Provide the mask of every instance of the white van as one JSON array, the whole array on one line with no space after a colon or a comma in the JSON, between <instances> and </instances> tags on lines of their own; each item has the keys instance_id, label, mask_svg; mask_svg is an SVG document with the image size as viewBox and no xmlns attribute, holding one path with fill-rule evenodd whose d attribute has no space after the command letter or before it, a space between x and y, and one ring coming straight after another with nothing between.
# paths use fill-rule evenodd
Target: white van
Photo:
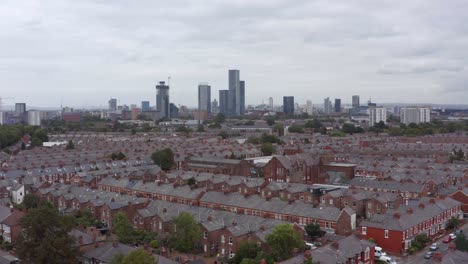
<instances>
[{"instance_id":1,"label":"white van","mask_svg":"<svg viewBox=\"0 0 468 264\"><path fill-rule=\"evenodd\" d=\"M390 257L386 256L381 256L377 259L380 261L383 261L384 263L393 264L397 264L397 262L393 261Z\"/></svg>"},{"instance_id":2,"label":"white van","mask_svg":"<svg viewBox=\"0 0 468 264\"><path fill-rule=\"evenodd\" d=\"M380 247L376 246L374 247L375 251L375 258L377 258L377 259L381 257L381 256L385 256L388 254Z\"/></svg>"}]
</instances>

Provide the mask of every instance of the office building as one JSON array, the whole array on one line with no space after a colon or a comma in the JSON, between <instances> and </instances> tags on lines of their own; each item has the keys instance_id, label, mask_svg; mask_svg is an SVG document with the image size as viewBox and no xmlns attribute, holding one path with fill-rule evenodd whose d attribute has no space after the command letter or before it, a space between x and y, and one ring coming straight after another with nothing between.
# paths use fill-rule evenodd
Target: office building
<instances>
[{"instance_id":1,"label":"office building","mask_svg":"<svg viewBox=\"0 0 468 264\"><path fill-rule=\"evenodd\" d=\"M178 118L179 116L179 109L175 104L171 103L170 102L169 109L169 114L170 118ZM161 118L163 118L162 115ZM168 116L167 118L169 118Z\"/></svg>"},{"instance_id":2,"label":"office building","mask_svg":"<svg viewBox=\"0 0 468 264\"><path fill-rule=\"evenodd\" d=\"M283 96L283 111L285 114L286 115L293 115L294 113L294 96Z\"/></svg>"},{"instance_id":3,"label":"office building","mask_svg":"<svg viewBox=\"0 0 468 264\"><path fill-rule=\"evenodd\" d=\"M41 112L39 111L28 111L28 125L35 126L40 126L41 124Z\"/></svg>"},{"instance_id":4,"label":"office building","mask_svg":"<svg viewBox=\"0 0 468 264\"><path fill-rule=\"evenodd\" d=\"M199 84L198 89L198 110L202 110L206 111L209 115L211 112L211 86L205 83L201 84Z\"/></svg>"},{"instance_id":5,"label":"office building","mask_svg":"<svg viewBox=\"0 0 468 264\"><path fill-rule=\"evenodd\" d=\"M359 95L353 95L352 98L352 108L355 109L359 109L360 107L360 99Z\"/></svg>"},{"instance_id":6,"label":"office building","mask_svg":"<svg viewBox=\"0 0 468 264\"><path fill-rule=\"evenodd\" d=\"M335 103L334 108L335 106L335 111L336 113L340 113L341 111L341 99L335 99Z\"/></svg>"},{"instance_id":7,"label":"office building","mask_svg":"<svg viewBox=\"0 0 468 264\"><path fill-rule=\"evenodd\" d=\"M274 106L274 102L272 97L269 97L269 110L273 110Z\"/></svg>"},{"instance_id":8,"label":"office building","mask_svg":"<svg viewBox=\"0 0 468 264\"><path fill-rule=\"evenodd\" d=\"M169 88L168 84L167 86L164 81L160 81L156 86L157 95L156 96L156 110L160 112L160 117L164 119L168 119L171 118L170 113L169 89Z\"/></svg>"},{"instance_id":9,"label":"office building","mask_svg":"<svg viewBox=\"0 0 468 264\"><path fill-rule=\"evenodd\" d=\"M330 114L332 112L332 108L333 108L332 104L329 98L330 97L328 97L324 99L324 113L326 114Z\"/></svg>"},{"instance_id":10,"label":"office building","mask_svg":"<svg viewBox=\"0 0 468 264\"><path fill-rule=\"evenodd\" d=\"M219 90L219 111L226 116L230 115L229 114L229 90Z\"/></svg>"},{"instance_id":11,"label":"office building","mask_svg":"<svg viewBox=\"0 0 468 264\"><path fill-rule=\"evenodd\" d=\"M378 123L382 121L386 124L387 122L387 109L383 107L371 107L368 109L369 119L369 126L374 126Z\"/></svg>"},{"instance_id":12,"label":"office building","mask_svg":"<svg viewBox=\"0 0 468 264\"><path fill-rule=\"evenodd\" d=\"M5 112L0 112L0 125L3 125L4 123L4 118L5 120L4 113Z\"/></svg>"},{"instance_id":13,"label":"office building","mask_svg":"<svg viewBox=\"0 0 468 264\"><path fill-rule=\"evenodd\" d=\"M228 112L228 116L233 116L237 115L238 111L240 114L240 105L237 101L239 100L240 94L240 75L239 70L229 70L228 73L228 85L229 91Z\"/></svg>"},{"instance_id":14,"label":"office building","mask_svg":"<svg viewBox=\"0 0 468 264\"><path fill-rule=\"evenodd\" d=\"M245 81L241 80L243 81L240 81L239 89L240 89L238 100L235 102L239 104L239 111L238 115L243 116L245 113Z\"/></svg>"},{"instance_id":15,"label":"office building","mask_svg":"<svg viewBox=\"0 0 468 264\"><path fill-rule=\"evenodd\" d=\"M117 111L117 99L110 99L108 102L108 110L113 112Z\"/></svg>"},{"instance_id":16,"label":"office building","mask_svg":"<svg viewBox=\"0 0 468 264\"><path fill-rule=\"evenodd\" d=\"M25 114L26 110L26 103L16 103L15 106L15 115L18 116L23 116Z\"/></svg>"},{"instance_id":17,"label":"office building","mask_svg":"<svg viewBox=\"0 0 468 264\"><path fill-rule=\"evenodd\" d=\"M141 104L141 111L144 112L150 111L150 102L148 101L142 101Z\"/></svg>"},{"instance_id":18,"label":"office building","mask_svg":"<svg viewBox=\"0 0 468 264\"><path fill-rule=\"evenodd\" d=\"M418 124L421 123L429 122L431 121L430 114L431 111L429 107L405 107L400 109L400 122L404 124L408 125L412 123Z\"/></svg>"}]
</instances>

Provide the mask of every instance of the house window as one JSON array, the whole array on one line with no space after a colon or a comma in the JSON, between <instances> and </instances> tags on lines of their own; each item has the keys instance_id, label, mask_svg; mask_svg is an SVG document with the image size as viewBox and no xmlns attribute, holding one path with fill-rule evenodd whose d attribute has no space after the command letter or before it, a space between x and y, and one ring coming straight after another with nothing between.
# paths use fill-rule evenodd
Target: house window
<instances>
[{"instance_id":1,"label":"house window","mask_svg":"<svg viewBox=\"0 0 468 264\"><path fill-rule=\"evenodd\" d=\"M232 250L230 250L229 257L229 258L233 258L235 255Z\"/></svg>"},{"instance_id":2,"label":"house window","mask_svg":"<svg viewBox=\"0 0 468 264\"><path fill-rule=\"evenodd\" d=\"M208 232L205 231L204 233L204 237L206 240L208 236Z\"/></svg>"},{"instance_id":3,"label":"house window","mask_svg":"<svg viewBox=\"0 0 468 264\"><path fill-rule=\"evenodd\" d=\"M233 243L233 238L231 237L229 237L229 245L232 245Z\"/></svg>"},{"instance_id":4,"label":"house window","mask_svg":"<svg viewBox=\"0 0 468 264\"><path fill-rule=\"evenodd\" d=\"M370 201L368 204L368 209L372 209L372 203Z\"/></svg>"},{"instance_id":5,"label":"house window","mask_svg":"<svg viewBox=\"0 0 468 264\"><path fill-rule=\"evenodd\" d=\"M356 206L356 202L353 202L352 205L354 208Z\"/></svg>"},{"instance_id":6,"label":"house window","mask_svg":"<svg viewBox=\"0 0 468 264\"><path fill-rule=\"evenodd\" d=\"M389 236L389 231L387 230L385 230L385 238L388 238Z\"/></svg>"},{"instance_id":7,"label":"house window","mask_svg":"<svg viewBox=\"0 0 468 264\"><path fill-rule=\"evenodd\" d=\"M370 256L370 250L368 246L365 251L365 260L368 260Z\"/></svg>"},{"instance_id":8,"label":"house window","mask_svg":"<svg viewBox=\"0 0 468 264\"><path fill-rule=\"evenodd\" d=\"M221 235L221 243L225 244L223 243L225 243L225 239L224 235ZM224 253L223 252L223 254L224 254Z\"/></svg>"},{"instance_id":9,"label":"house window","mask_svg":"<svg viewBox=\"0 0 468 264\"><path fill-rule=\"evenodd\" d=\"M333 205L333 199L330 199L329 204L332 205Z\"/></svg>"},{"instance_id":10,"label":"house window","mask_svg":"<svg viewBox=\"0 0 468 264\"><path fill-rule=\"evenodd\" d=\"M162 223L163 222L159 221L159 228L161 231L162 227Z\"/></svg>"},{"instance_id":11,"label":"house window","mask_svg":"<svg viewBox=\"0 0 468 264\"><path fill-rule=\"evenodd\" d=\"M326 222L326 228L331 228L331 226L330 222Z\"/></svg>"},{"instance_id":12,"label":"house window","mask_svg":"<svg viewBox=\"0 0 468 264\"><path fill-rule=\"evenodd\" d=\"M323 196L321 200L322 200L322 203L325 203L325 198Z\"/></svg>"},{"instance_id":13,"label":"house window","mask_svg":"<svg viewBox=\"0 0 468 264\"><path fill-rule=\"evenodd\" d=\"M367 227L362 227L362 234L365 235L366 235L367 229Z\"/></svg>"},{"instance_id":14,"label":"house window","mask_svg":"<svg viewBox=\"0 0 468 264\"><path fill-rule=\"evenodd\" d=\"M347 206L348 206L348 202L345 202L344 205Z\"/></svg>"}]
</instances>

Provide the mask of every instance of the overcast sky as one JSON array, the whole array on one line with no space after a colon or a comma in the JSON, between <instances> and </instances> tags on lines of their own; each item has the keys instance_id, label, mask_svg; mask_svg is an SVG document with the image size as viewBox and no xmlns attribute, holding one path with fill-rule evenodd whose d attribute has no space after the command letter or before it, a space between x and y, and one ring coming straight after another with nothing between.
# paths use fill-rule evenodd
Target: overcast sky
<instances>
[{"instance_id":1,"label":"overcast sky","mask_svg":"<svg viewBox=\"0 0 468 264\"><path fill-rule=\"evenodd\" d=\"M105 106L110 97L118 98L123 105L148 100L155 104L155 82L171 77L171 102L193 106L197 105L197 86L199 82L209 82L212 87L212 99L218 98L218 89L228 89L228 68L240 69L241 79L246 80L246 104L258 104L272 96L279 105L284 95L294 95L300 104L308 100L321 105L324 97L341 98L343 103L349 103L353 94L361 95L361 103L371 97L374 102L441 103L468 103L468 0L345 0L341 1L323 0L230 0L193 1L117 0L110 1L74 0L50 0L38 1L0 0L0 97L16 97L3 103L24 102L36 106L59 106L62 97L64 106Z\"/></svg>"}]
</instances>

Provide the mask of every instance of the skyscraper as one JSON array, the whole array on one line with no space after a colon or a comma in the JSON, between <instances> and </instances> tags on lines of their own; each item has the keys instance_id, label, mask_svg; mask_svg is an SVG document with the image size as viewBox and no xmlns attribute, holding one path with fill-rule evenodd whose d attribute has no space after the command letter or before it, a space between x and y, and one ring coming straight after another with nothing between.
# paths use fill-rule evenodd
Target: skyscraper
<instances>
[{"instance_id":1,"label":"skyscraper","mask_svg":"<svg viewBox=\"0 0 468 264\"><path fill-rule=\"evenodd\" d=\"M211 110L212 114L218 114L219 112L219 108L218 101L215 99L214 99L211 104Z\"/></svg>"},{"instance_id":2,"label":"skyscraper","mask_svg":"<svg viewBox=\"0 0 468 264\"><path fill-rule=\"evenodd\" d=\"M283 111L286 115L290 115L294 114L294 96L283 96Z\"/></svg>"},{"instance_id":3,"label":"skyscraper","mask_svg":"<svg viewBox=\"0 0 468 264\"><path fill-rule=\"evenodd\" d=\"M332 105L330 100L329 97L328 97L324 99L324 113L327 114L331 113L332 109Z\"/></svg>"},{"instance_id":4,"label":"skyscraper","mask_svg":"<svg viewBox=\"0 0 468 264\"><path fill-rule=\"evenodd\" d=\"M15 106L15 115L18 116L23 116L25 114L26 110L26 103L16 103Z\"/></svg>"},{"instance_id":5,"label":"skyscraper","mask_svg":"<svg viewBox=\"0 0 468 264\"><path fill-rule=\"evenodd\" d=\"M165 84L165 82L164 81L160 81L156 86L157 93L156 98L156 110L160 112L160 117L163 118L170 118L170 112L169 91L169 86Z\"/></svg>"},{"instance_id":6,"label":"skyscraper","mask_svg":"<svg viewBox=\"0 0 468 264\"><path fill-rule=\"evenodd\" d=\"M205 83L201 83L203 84L199 84L198 89L198 110L203 110L209 112L207 113L211 113L211 86Z\"/></svg>"},{"instance_id":7,"label":"skyscraper","mask_svg":"<svg viewBox=\"0 0 468 264\"><path fill-rule=\"evenodd\" d=\"M341 111L341 99L335 99L335 111L336 113L340 113Z\"/></svg>"},{"instance_id":8,"label":"skyscraper","mask_svg":"<svg viewBox=\"0 0 468 264\"><path fill-rule=\"evenodd\" d=\"M228 116L234 116L240 113L240 105L237 101L239 100L240 94L240 75L239 70L229 70L228 73L229 96L228 97Z\"/></svg>"},{"instance_id":9,"label":"skyscraper","mask_svg":"<svg viewBox=\"0 0 468 264\"><path fill-rule=\"evenodd\" d=\"M307 114L312 115L313 113L313 107L312 102L311 100L307 100L306 103L306 105L305 110Z\"/></svg>"},{"instance_id":10,"label":"skyscraper","mask_svg":"<svg viewBox=\"0 0 468 264\"><path fill-rule=\"evenodd\" d=\"M269 110L273 110L274 105L273 98L271 97L269 97Z\"/></svg>"},{"instance_id":11,"label":"skyscraper","mask_svg":"<svg viewBox=\"0 0 468 264\"><path fill-rule=\"evenodd\" d=\"M236 99L236 104L240 105L239 106L239 113L236 113L237 115L242 116L245 114L245 81L241 80L243 81L240 81L240 85L239 87L240 91L239 96L237 101Z\"/></svg>"},{"instance_id":12,"label":"skyscraper","mask_svg":"<svg viewBox=\"0 0 468 264\"><path fill-rule=\"evenodd\" d=\"M111 98L108 102L108 110L111 111L116 111L117 109L117 99L113 99Z\"/></svg>"},{"instance_id":13,"label":"skyscraper","mask_svg":"<svg viewBox=\"0 0 468 264\"><path fill-rule=\"evenodd\" d=\"M359 95L353 95L352 98L352 108L355 109L359 109L360 105L360 99Z\"/></svg>"},{"instance_id":14,"label":"skyscraper","mask_svg":"<svg viewBox=\"0 0 468 264\"><path fill-rule=\"evenodd\" d=\"M219 107L220 113L224 114L226 116L230 115L229 114L229 90L219 90Z\"/></svg>"},{"instance_id":15,"label":"skyscraper","mask_svg":"<svg viewBox=\"0 0 468 264\"><path fill-rule=\"evenodd\" d=\"M141 111L144 112L150 111L150 102L148 101L142 101L141 104Z\"/></svg>"}]
</instances>

